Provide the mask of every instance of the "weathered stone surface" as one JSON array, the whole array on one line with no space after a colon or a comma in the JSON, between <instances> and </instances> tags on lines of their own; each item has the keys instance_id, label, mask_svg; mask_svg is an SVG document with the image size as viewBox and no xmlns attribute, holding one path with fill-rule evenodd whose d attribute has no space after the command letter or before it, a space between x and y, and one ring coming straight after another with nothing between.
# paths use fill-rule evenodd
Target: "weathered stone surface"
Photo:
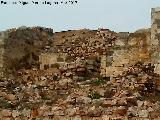
<instances>
[{"instance_id":1,"label":"weathered stone surface","mask_svg":"<svg viewBox=\"0 0 160 120\"><path fill-rule=\"evenodd\" d=\"M59 81L59 85L64 86L72 82L72 80L70 79L63 79Z\"/></svg>"},{"instance_id":2,"label":"weathered stone surface","mask_svg":"<svg viewBox=\"0 0 160 120\"><path fill-rule=\"evenodd\" d=\"M20 114L17 110L13 110L12 112L12 116L15 118L19 116Z\"/></svg>"},{"instance_id":3,"label":"weathered stone surface","mask_svg":"<svg viewBox=\"0 0 160 120\"><path fill-rule=\"evenodd\" d=\"M138 107L140 107L145 103L142 101L138 100L137 103Z\"/></svg>"},{"instance_id":4,"label":"weathered stone surface","mask_svg":"<svg viewBox=\"0 0 160 120\"><path fill-rule=\"evenodd\" d=\"M31 111L30 109L25 109L23 110L22 111L22 115L26 117L30 117Z\"/></svg>"},{"instance_id":5,"label":"weathered stone surface","mask_svg":"<svg viewBox=\"0 0 160 120\"><path fill-rule=\"evenodd\" d=\"M155 63L159 62L158 52L156 49L152 49L152 45L148 46L148 40L150 40L150 30L141 30L134 33L116 33L107 29L89 30L80 30L54 33L54 39L48 37L48 33L53 33L50 31L43 32L43 29L34 29L32 34L26 33L26 35L22 36L23 40L20 42L21 35L27 31L22 29L14 32L12 30L11 41L16 38L15 42L19 40L20 43L16 43L22 48L24 39L27 45L31 44L31 46L25 46L27 53L24 51L18 51L16 59L17 58L25 57L20 62L24 68L14 71L15 76L11 75L12 71L9 71L10 75L0 80L0 90L1 104L0 102L1 114L0 119L11 119L11 117L15 119L42 119L46 120L50 119L65 120L84 120L82 119L91 120L125 120L129 119L134 120L146 119L147 120L151 118L158 118L159 114L159 103L155 101L157 100L156 94L160 84L158 82L160 78L158 74L155 74L155 64L152 63L151 56L155 59ZM154 48L159 45L154 39ZM27 48L32 48L36 45L36 50ZM48 39L55 44L48 43ZM19 56L19 53L23 53L24 56ZM28 65L30 68L25 69ZM31 37L34 39L32 43ZM153 55L151 51L157 51L153 53ZM4 65L0 63L0 67ZM42 42L45 42L43 47ZM16 50L19 50L17 46ZM15 38L12 36L16 35Z\"/></svg>"},{"instance_id":6,"label":"weathered stone surface","mask_svg":"<svg viewBox=\"0 0 160 120\"><path fill-rule=\"evenodd\" d=\"M139 110L138 113L139 117L146 118L148 117L149 113L147 110Z\"/></svg>"},{"instance_id":7,"label":"weathered stone surface","mask_svg":"<svg viewBox=\"0 0 160 120\"><path fill-rule=\"evenodd\" d=\"M127 109L124 107L118 107L117 109L113 111L113 115L116 116L125 116L127 113Z\"/></svg>"},{"instance_id":8,"label":"weathered stone surface","mask_svg":"<svg viewBox=\"0 0 160 120\"><path fill-rule=\"evenodd\" d=\"M97 107L94 106L88 109L88 115L91 117L97 117L101 116L101 109Z\"/></svg>"},{"instance_id":9,"label":"weathered stone surface","mask_svg":"<svg viewBox=\"0 0 160 120\"><path fill-rule=\"evenodd\" d=\"M9 110L5 109L1 111L1 115L4 117L10 117L12 114L13 113Z\"/></svg>"},{"instance_id":10,"label":"weathered stone surface","mask_svg":"<svg viewBox=\"0 0 160 120\"><path fill-rule=\"evenodd\" d=\"M5 99L9 101L11 101L15 100L15 95L11 94L9 94L5 96Z\"/></svg>"}]
</instances>

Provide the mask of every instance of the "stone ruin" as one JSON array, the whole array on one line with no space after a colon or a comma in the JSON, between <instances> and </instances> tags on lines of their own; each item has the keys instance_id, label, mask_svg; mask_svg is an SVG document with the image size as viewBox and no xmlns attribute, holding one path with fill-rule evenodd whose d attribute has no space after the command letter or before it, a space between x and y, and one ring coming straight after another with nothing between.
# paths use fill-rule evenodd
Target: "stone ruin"
<instances>
[{"instance_id":1,"label":"stone ruin","mask_svg":"<svg viewBox=\"0 0 160 120\"><path fill-rule=\"evenodd\" d=\"M96 57L100 58L101 65L100 70L100 74L105 77L115 76L121 73L127 67L134 64L139 61L144 62L151 62L157 66L156 71L158 72L159 65L158 63L159 59L157 55L159 47L157 47L159 43L158 38L159 10L160 9L156 8L152 9L152 10L152 22L151 31L150 29L142 31L138 31L134 33L124 32L117 33L113 32L108 29L103 29L99 28L98 30L87 30L87 29L76 31L66 31L58 33L54 33L54 36L52 30L41 28L30 28L22 27L18 29L14 29L6 31L1 33L1 42L2 40L1 50L3 50L1 57L1 68L10 69L15 69L14 66L18 67L18 63L20 68L29 62L31 64L37 64L38 68L43 69L45 65L50 67L57 63L63 64L64 63L74 62L78 57L80 58L91 59L88 57ZM61 58L62 62L59 62L55 59ZM59 35L61 38L55 37ZM24 48L26 50L21 50Z\"/></svg>"},{"instance_id":2,"label":"stone ruin","mask_svg":"<svg viewBox=\"0 0 160 120\"><path fill-rule=\"evenodd\" d=\"M44 66L48 66L49 68L55 64L66 64L74 61L79 58L90 59L89 57L96 57L100 59L101 66L100 67L100 75L105 76L103 77L115 76L121 73L127 67L134 64L139 61L148 63L149 61L157 67L155 69L158 74L160 69L159 62L159 46L158 48L159 42L159 26L160 22L159 21L160 15L159 8L153 8L151 12L152 24L151 29L145 30L136 31L135 33L123 32L116 33L111 31L108 29L104 29L100 28L97 30L87 30L87 29L76 31L66 31L58 33L54 33L54 36L52 30L50 29L38 27L36 28L30 28L22 27L18 29L12 29L7 31L1 32L0 37L1 43L1 71L12 69L18 69L23 67L29 63L30 65L36 64L39 69L44 69ZM57 61L57 58L60 58L60 62ZM62 36L60 37L56 36Z\"/></svg>"},{"instance_id":3,"label":"stone ruin","mask_svg":"<svg viewBox=\"0 0 160 120\"><path fill-rule=\"evenodd\" d=\"M151 15L151 19L152 17L151 22L152 22L151 25L152 23L151 28L151 38L149 42L150 48L149 46L150 55L151 53L152 63L155 64L156 68L156 72L159 73L160 73L160 67L159 63L160 63L159 59L160 57L159 51L160 47L159 49L160 41L159 43L160 37L159 39L160 31L160 8L159 7L155 8L152 8Z\"/></svg>"},{"instance_id":4,"label":"stone ruin","mask_svg":"<svg viewBox=\"0 0 160 120\"><path fill-rule=\"evenodd\" d=\"M0 49L1 53L0 58L0 69L1 73L0 86L0 113L0 119L16 119L20 120L35 119L42 119L46 120L50 119L61 120L68 120L72 119L77 120L145 120L159 120L160 116L160 105L159 101L160 81L159 50L160 8L153 8L151 12L152 24L150 29L140 29L133 33L125 32L121 32L117 33L108 29L99 28L98 30L90 30L86 29L78 30L72 30L53 33L52 29L40 27L34 27L32 28L24 27L8 30L0 33Z\"/></svg>"},{"instance_id":5,"label":"stone ruin","mask_svg":"<svg viewBox=\"0 0 160 120\"><path fill-rule=\"evenodd\" d=\"M0 33L1 37L0 35L1 45L1 68L3 73L7 73L9 71L15 71L21 68L32 68L30 67L39 65L39 56L43 50L52 45L53 33L52 29L44 28L40 27L37 27L31 28L22 27L18 29L11 29Z\"/></svg>"}]
</instances>

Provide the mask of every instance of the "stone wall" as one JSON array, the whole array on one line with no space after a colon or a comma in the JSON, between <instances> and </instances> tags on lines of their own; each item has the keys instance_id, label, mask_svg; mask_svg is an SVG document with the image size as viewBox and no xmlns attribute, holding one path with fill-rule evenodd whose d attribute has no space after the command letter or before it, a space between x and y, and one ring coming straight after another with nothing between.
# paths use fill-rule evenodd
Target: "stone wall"
<instances>
[{"instance_id":1,"label":"stone wall","mask_svg":"<svg viewBox=\"0 0 160 120\"><path fill-rule=\"evenodd\" d=\"M55 64L63 65L61 64L65 63L66 55L62 53L63 54L57 53L51 53L47 52L45 53L41 53L40 57L39 55L40 68L41 70L53 67Z\"/></svg>"},{"instance_id":2,"label":"stone wall","mask_svg":"<svg viewBox=\"0 0 160 120\"><path fill-rule=\"evenodd\" d=\"M151 13L152 23L151 29L142 29L137 31L133 33L125 32L116 33L107 29L89 30L85 29L79 30L72 30L64 32L54 33L54 39L53 36L53 32L48 29L40 28L25 28L13 29L7 32L11 33L10 34L5 42L5 53L3 53L3 34L0 35L0 48L1 54L0 63L0 67L4 67L4 65L12 66L8 63L14 64L14 59L18 64L22 61L27 63L31 63L35 61L40 62L40 69L44 69L45 66L51 67L53 64L57 63L74 62L78 58L82 58L86 60L96 57L101 57L101 75L105 77L111 76L115 76L120 74L129 66L133 65L137 62L141 62L145 63L152 62L152 64L155 64L155 71L160 74L160 53L159 55L160 49L159 47L160 43L159 41L160 37L160 8L153 8ZM2 54L6 56L5 63L3 63L4 59L2 56ZM53 42L53 46L49 46L49 42ZM38 60L34 60L38 58Z\"/></svg>"},{"instance_id":3,"label":"stone wall","mask_svg":"<svg viewBox=\"0 0 160 120\"><path fill-rule=\"evenodd\" d=\"M160 74L160 63L159 65L160 61L160 49L159 47L160 43L159 39L160 41L160 8L158 7L156 8L152 8L151 15L151 19L152 23L150 24L152 24L151 29L151 39L149 44L150 46L150 51L152 59L152 64L156 65L155 66L155 72L159 74Z\"/></svg>"},{"instance_id":4,"label":"stone wall","mask_svg":"<svg viewBox=\"0 0 160 120\"><path fill-rule=\"evenodd\" d=\"M130 66L133 65L138 62L148 62L150 61L150 57L148 49L148 43L150 36L151 35L146 32L138 33L130 33L126 32L128 33L119 33L118 36L117 40L115 41L115 45L111 50L112 54L111 55L107 55L106 62L108 63L106 66L106 76L116 76L122 73L122 71L123 71Z\"/></svg>"},{"instance_id":5,"label":"stone wall","mask_svg":"<svg viewBox=\"0 0 160 120\"><path fill-rule=\"evenodd\" d=\"M130 33L128 32L121 32L117 34L117 38L113 41L109 42L104 42L106 39L106 41L110 40L108 36L115 37L110 33L112 32L108 32L107 29L97 30L97 34L93 34L94 36L87 41L82 44L79 45L79 48L84 48L86 47L88 49L92 47L94 51L97 47L97 44L93 44L89 46L87 46L88 44L93 42L94 39L101 41L98 50L100 51L98 55L94 52L89 54L91 56L92 54L101 58L101 75L105 77L114 76L121 74L127 67L134 64L139 61L143 62L150 61L150 54L149 50L150 46L150 31L141 30L141 32ZM52 67L55 63L62 64L68 62L66 58L70 55L68 51L64 51L63 52L60 48L61 51L57 51L59 52L44 50L43 52L39 52L37 55L39 58L38 62L40 63L40 69L45 69L45 67L49 67L48 68ZM22 45L25 39L20 41L21 42L15 43L15 42L20 39L19 32L14 31L13 34L16 32L16 40L10 47L8 46L9 50L13 50L13 52L6 52L5 55L16 57L20 51L22 56L18 57L19 58L20 58L26 55L23 51L24 47L23 49L18 49L18 48L23 48L19 46ZM71 48L73 49L70 51L74 51L77 47L71 44L73 44L74 43L70 43L70 47L68 48L67 46L62 44L62 48L63 50L67 50ZM37 40L39 41L34 42L34 46L41 46L42 41ZM109 45L105 48L105 52L101 52L103 51L100 45L104 46L105 45ZM15 40L15 38L10 38L8 45ZM85 48L83 56L88 54L86 49ZM69 40L71 39L73 42L74 36L72 34L73 38L68 39ZM78 56L79 54L75 52L74 54L75 56L77 55ZM55 48L56 43L55 45L50 48ZM48 40L45 38L44 43ZM15 44L17 44L17 48L15 48ZM16 55L11 53L16 52ZM45 34L47 33L43 32L41 33ZM33 50L34 53L37 50ZM5 65L1 62L2 64L0 65ZM42 37L43 40L43 34L41 37ZM39 38L35 38L35 40L37 39ZM28 46L24 46L25 48Z\"/></svg>"},{"instance_id":6,"label":"stone wall","mask_svg":"<svg viewBox=\"0 0 160 120\"><path fill-rule=\"evenodd\" d=\"M3 58L4 50L4 42L5 36L5 32L0 32L0 76L4 75L3 74L3 67L4 63L3 65L4 61L4 56Z\"/></svg>"},{"instance_id":7,"label":"stone wall","mask_svg":"<svg viewBox=\"0 0 160 120\"><path fill-rule=\"evenodd\" d=\"M3 67L3 59L4 45L4 32L0 32L0 67Z\"/></svg>"}]
</instances>

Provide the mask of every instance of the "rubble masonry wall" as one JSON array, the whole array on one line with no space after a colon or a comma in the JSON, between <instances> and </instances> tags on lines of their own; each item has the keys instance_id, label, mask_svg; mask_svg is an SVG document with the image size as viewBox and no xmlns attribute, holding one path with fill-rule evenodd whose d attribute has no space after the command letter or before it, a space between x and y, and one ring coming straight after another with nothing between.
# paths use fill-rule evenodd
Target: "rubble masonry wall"
<instances>
[{"instance_id":1,"label":"rubble masonry wall","mask_svg":"<svg viewBox=\"0 0 160 120\"><path fill-rule=\"evenodd\" d=\"M48 65L50 69L51 65L52 65L56 63L62 64L61 63L63 64L65 62L66 56L64 54L54 53L41 53L41 55L39 57L40 65L40 69L43 70L45 65ZM60 58L64 61L58 61L58 58Z\"/></svg>"},{"instance_id":2,"label":"rubble masonry wall","mask_svg":"<svg viewBox=\"0 0 160 120\"><path fill-rule=\"evenodd\" d=\"M115 47L112 49L113 55L109 56L107 56L107 61L109 61L111 62L110 66L107 66L106 69L106 75L107 77L112 76L116 76L120 74L127 68L131 65L133 65L137 62L139 61L144 62L150 61L150 56L148 50L148 42L150 38L149 34L139 33L120 33L119 32L117 41L115 43Z\"/></svg>"},{"instance_id":3,"label":"rubble masonry wall","mask_svg":"<svg viewBox=\"0 0 160 120\"><path fill-rule=\"evenodd\" d=\"M159 44L160 46L160 40L159 42L160 38L160 8L158 7L156 8L152 8L151 13L151 38L149 43L150 47L149 48L152 60L152 64L156 65L155 66L155 72L159 74L160 74L160 63L159 65L160 61L160 49Z\"/></svg>"}]
</instances>

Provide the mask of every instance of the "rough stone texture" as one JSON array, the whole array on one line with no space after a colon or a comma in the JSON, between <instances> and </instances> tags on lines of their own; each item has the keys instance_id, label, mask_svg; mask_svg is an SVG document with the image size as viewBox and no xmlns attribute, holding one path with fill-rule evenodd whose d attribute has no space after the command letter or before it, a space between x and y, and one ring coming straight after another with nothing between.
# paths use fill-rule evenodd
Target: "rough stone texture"
<instances>
[{"instance_id":1,"label":"rough stone texture","mask_svg":"<svg viewBox=\"0 0 160 120\"><path fill-rule=\"evenodd\" d=\"M137 32L135 33L124 33L126 34L119 33L118 36L119 36L116 41L121 41L121 43L123 42L123 44L120 44L119 45L115 44L115 46L113 48L113 52L112 56L107 56L107 59L111 59L112 62L110 66L106 67L106 76L116 76L122 73L123 70L129 66L134 64L139 61L142 62L149 62L150 60L151 59L147 48L148 48L148 45L147 45L150 34L149 34L146 32L141 33Z\"/></svg>"},{"instance_id":2,"label":"rough stone texture","mask_svg":"<svg viewBox=\"0 0 160 120\"><path fill-rule=\"evenodd\" d=\"M150 58L147 46L150 35L147 31L132 33L126 33L121 32L117 34L114 32L107 29L99 29L95 31L89 30L66 31L67 32L54 33L54 39L51 34L50 36L51 32L41 28L19 28L21 29L12 30L7 32L7 36L5 44L6 48L4 53L7 57L4 64L7 63L5 66L10 62L7 60L12 60L12 65L10 65L6 68L13 66L19 67L19 66L23 67L31 65L38 65L41 70L55 67L64 66L66 63L77 62L80 60L84 61L84 60L99 58L101 63L100 70L100 74L104 77L115 76L119 74L127 67L134 64L138 61L149 61ZM48 46L49 42L54 43ZM92 69L91 66L88 66L89 69ZM15 42L19 40L21 42ZM21 64L14 65L18 63ZM26 36L26 38L23 37Z\"/></svg>"},{"instance_id":3,"label":"rough stone texture","mask_svg":"<svg viewBox=\"0 0 160 120\"><path fill-rule=\"evenodd\" d=\"M48 68L50 68L54 67L55 64L58 64L63 65L65 63L66 55L62 53L63 54L58 53L54 53L50 52L52 53L44 52L46 53L41 53L39 57L40 67L41 70L46 69L44 68L46 64L47 66L48 64ZM60 58L61 60L62 61L59 60Z\"/></svg>"},{"instance_id":4,"label":"rough stone texture","mask_svg":"<svg viewBox=\"0 0 160 120\"><path fill-rule=\"evenodd\" d=\"M155 72L159 74L160 72L160 63L159 65L160 61L160 58L159 49L160 51L159 47L160 43L159 40L160 36L159 38L160 32L159 33L160 27L160 12L159 7L155 8L152 8L151 13L151 19L152 23L151 28L151 38L149 43L150 47L150 52L152 59L152 64L155 64L156 68L155 67Z\"/></svg>"},{"instance_id":5,"label":"rough stone texture","mask_svg":"<svg viewBox=\"0 0 160 120\"><path fill-rule=\"evenodd\" d=\"M159 90L160 92L160 75L154 72L158 72L159 68L155 66L159 60L159 52L157 49L159 45L156 40L151 41L150 36L153 40L157 36L153 29L158 31L157 24L159 24L159 20L155 20L151 29L142 29L132 33L124 32L116 33L108 29L88 30L87 29L66 31L55 33L53 34L52 30L38 27L34 28L24 28L14 29L6 31L7 35L0 34L0 40L2 41L0 51L2 52L0 60L2 61L0 67L13 68L9 73L7 77L3 76L0 80L0 119L5 120L21 120L19 119L26 120L30 119L45 120L51 119L60 120L140 120L159 119L160 115ZM152 11L152 19L157 19L159 16L157 8ZM8 61L4 60L8 57ZM12 64L9 60L13 60ZM25 65L29 66L27 69ZM14 64L18 62L20 64Z\"/></svg>"}]
</instances>

